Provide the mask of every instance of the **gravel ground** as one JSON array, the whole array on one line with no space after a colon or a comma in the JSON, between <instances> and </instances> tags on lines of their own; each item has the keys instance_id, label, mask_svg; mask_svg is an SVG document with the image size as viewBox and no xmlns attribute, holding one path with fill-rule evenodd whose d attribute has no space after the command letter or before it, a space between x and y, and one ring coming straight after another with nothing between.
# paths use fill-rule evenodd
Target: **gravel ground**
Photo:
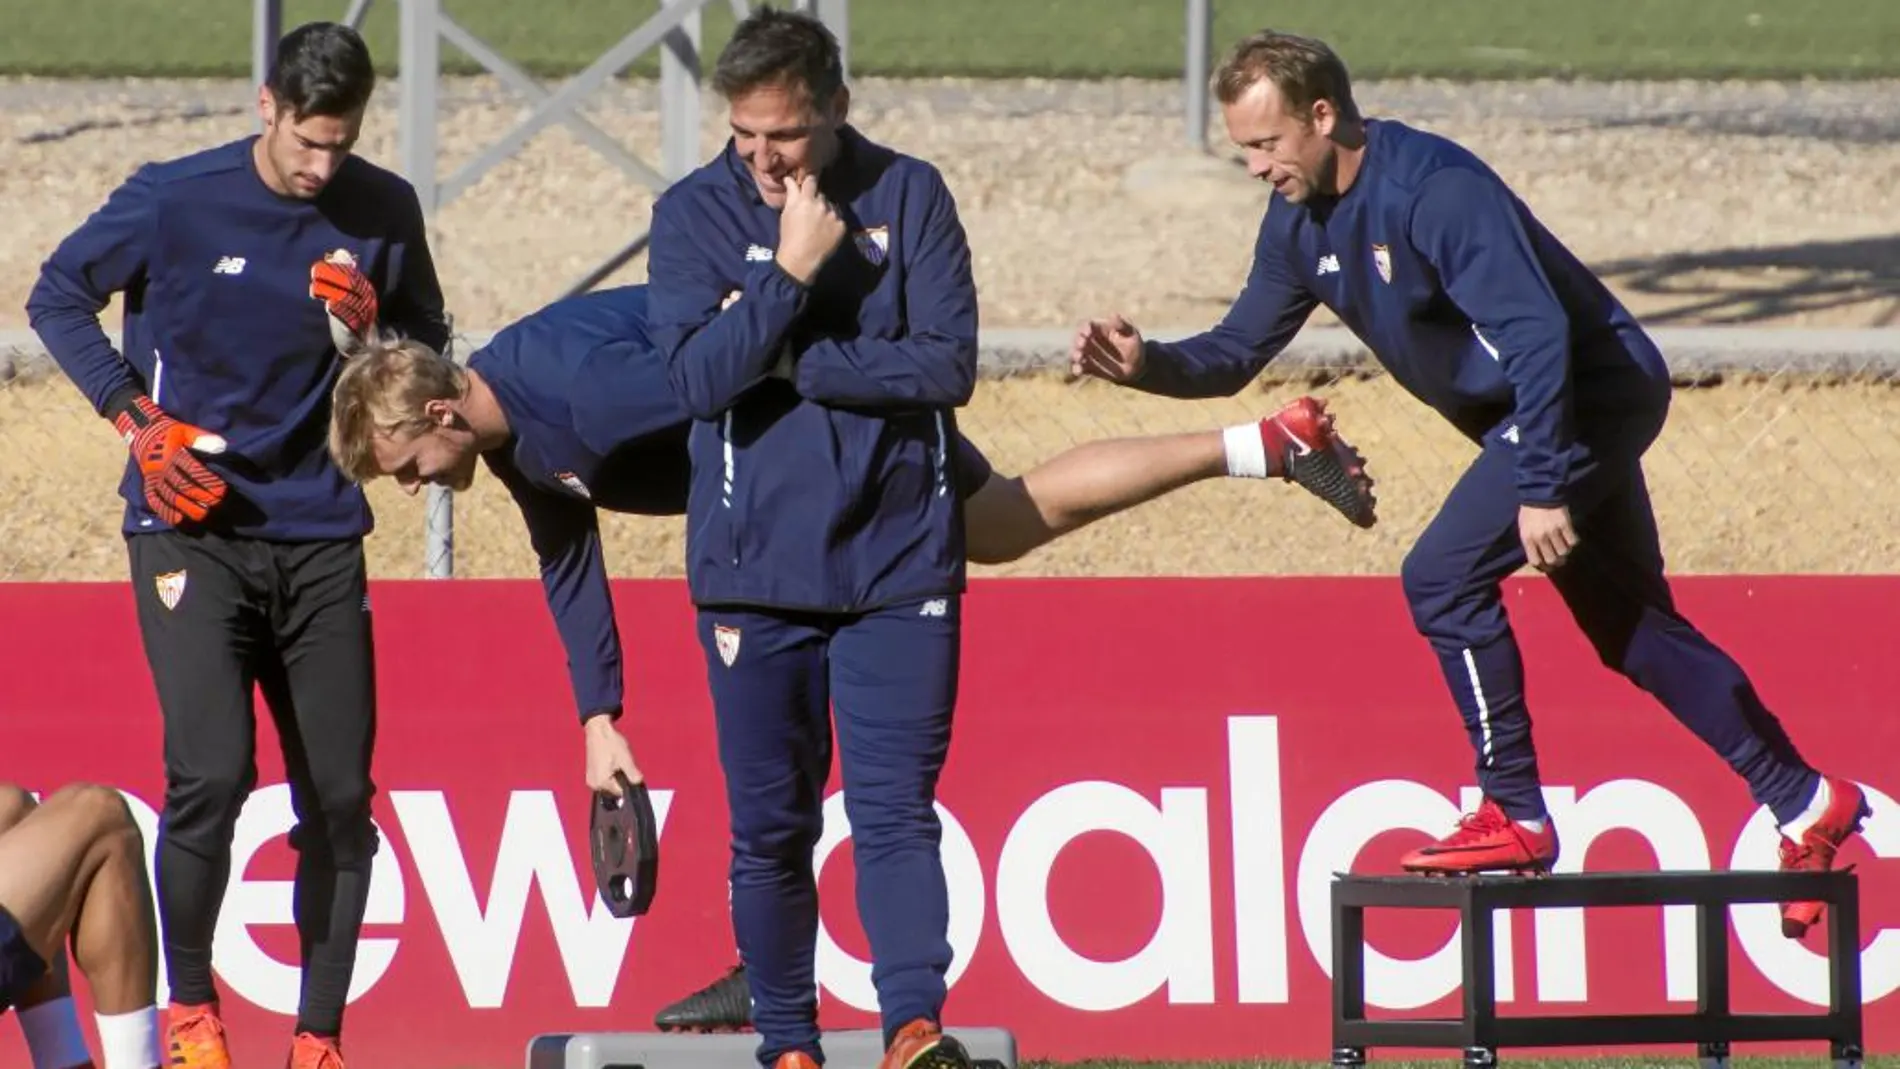
<instances>
[{"instance_id":1,"label":"gravel ground","mask_svg":"<svg viewBox=\"0 0 1900 1069\"><path fill-rule=\"evenodd\" d=\"M1365 86L1363 105L1461 138L1493 163L1552 227L1655 325L1853 326L1900 325L1900 84L1451 85L1407 83ZM1200 326L1220 315L1244 274L1263 191L1219 163L1184 161L1178 87L1130 82L888 83L859 83L855 119L871 135L932 159L945 169L971 234L987 328L1052 328L1114 308L1154 330ZM1900 392L1869 380L1822 388L1731 379L1716 388L1685 390L1649 468L1672 569L1720 572L1891 571L1900 489L1882 475L1900 463ZM1217 480L1096 526L1018 564L978 574L1391 573L1470 450L1386 382L1347 379L1320 384L1381 481L1382 524L1356 533L1291 488ZM0 198L12 211L0 239L0 331L25 327L21 304L45 253L145 157L181 154L248 131L244 84L0 81ZM442 208L433 238L451 308L463 329L490 329L551 299L642 229L652 198L557 126ZM124 452L63 382L7 387L0 369L0 482L17 522L0 525L0 579L122 579L114 490ZM964 423L1003 471L1021 471L1073 443L1105 436L1206 429L1260 416L1301 385L1281 383L1212 403L1168 402L1040 376L986 382ZM503 494L485 479L457 502L457 574L532 576L532 557ZM443 176L505 132L526 109L489 81L447 84L440 132ZM679 523L612 517L603 523L610 565L617 575L678 575ZM371 567L384 577L421 575L424 509L379 485ZM587 114L646 159L658 156L654 92L634 84L596 99ZM395 161L395 85L382 89L361 152ZM723 138L717 101L706 101L703 151L715 152ZM642 279L637 260L613 281Z\"/></svg>"},{"instance_id":2,"label":"gravel ground","mask_svg":"<svg viewBox=\"0 0 1900 1069\"><path fill-rule=\"evenodd\" d=\"M1370 531L1355 530L1301 490L1283 483L1213 479L1081 531L1011 565L974 569L977 575L1391 574L1472 453L1470 446L1384 378L1265 383L1231 398L1181 402L1048 375L1025 375L984 383L959 422L1001 473L1020 473L1077 443L1110 437L1203 431L1258 418L1309 388L1328 398L1341 428L1363 452L1377 484L1380 523ZM1890 573L1900 555L1900 487L1885 474L1900 468L1900 390L1884 384L1845 384L1817 390L1786 382L1729 380L1718 387L1682 390L1646 468L1671 569L1680 573ZM116 489L125 451L74 390L51 383L0 389L0 492L10 508L0 516L0 581L124 579ZM484 472L455 503L455 570L464 577L533 577L535 565L518 513L504 489ZM628 578L681 575L683 523L604 514L601 534L611 572ZM383 480L370 488L379 527L368 548L374 576L416 578L425 574L425 508Z\"/></svg>"},{"instance_id":3,"label":"gravel ground","mask_svg":"<svg viewBox=\"0 0 1900 1069\"><path fill-rule=\"evenodd\" d=\"M1900 83L1733 84L1703 83L1453 85L1410 81L1363 86L1363 106L1458 137L1486 157L1574 250L1599 267L1635 309L1655 322L1860 326L1900 322L1900 203ZM939 163L957 194L973 244L987 327L1052 327L1115 308L1149 326L1198 325L1220 314L1243 275L1263 195L1235 169L1185 160L1178 85L1146 82L866 82L857 85L855 119L869 134ZM0 237L0 279L16 299L0 302L0 329L25 326L20 304L46 251L143 158L182 153L247 132L249 89L241 82L87 82L0 80L0 193L14 221ZM557 295L643 229L652 197L557 125L441 208L434 239L452 309L463 326L494 326ZM493 80L469 78L444 85L439 133L444 177L507 131L527 109ZM586 114L643 158L657 160L657 95L649 85L632 83L594 98ZM378 161L395 162L397 85L381 89L360 151ZM705 99L702 151L715 152L724 136L718 100ZM635 260L614 281L643 279L644 260ZM1215 122L1216 159L1227 155Z\"/></svg>"}]
</instances>

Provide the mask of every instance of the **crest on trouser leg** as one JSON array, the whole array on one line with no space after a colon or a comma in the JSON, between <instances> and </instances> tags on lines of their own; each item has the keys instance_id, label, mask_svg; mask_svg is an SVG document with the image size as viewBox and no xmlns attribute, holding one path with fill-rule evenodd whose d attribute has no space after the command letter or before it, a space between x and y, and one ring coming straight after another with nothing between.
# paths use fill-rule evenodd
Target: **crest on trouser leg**
<instances>
[{"instance_id":1,"label":"crest on trouser leg","mask_svg":"<svg viewBox=\"0 0 1900 1069\"><path fill-rule=\"evenodd\" d=\"M728 668L733 665L739 652L741 637L741 629L724 625L714 625L715 646L722 661Z\"/></svg>"},{"instance_id":2,"label":"crest on trouser leg","mask_svg":"<svg viewBox=\"0 0 1900 1069\"><path fill-rule=\"evenodd\" d=\"M173 610L179 602L186 588L187 576L186 570L181 569L177 571L157 574L154 578L154 585L159 601L168 610Z\"/></svg>"}]
</instances>

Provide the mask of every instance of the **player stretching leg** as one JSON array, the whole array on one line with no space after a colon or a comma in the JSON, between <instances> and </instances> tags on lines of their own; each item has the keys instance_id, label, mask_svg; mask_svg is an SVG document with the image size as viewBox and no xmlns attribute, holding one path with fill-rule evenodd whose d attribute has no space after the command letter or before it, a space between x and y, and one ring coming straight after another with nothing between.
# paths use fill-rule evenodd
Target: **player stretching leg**
<instances>
[{"instance_id":1,"label":"player stretching leg","mask_svg":"<svg viewBox=\"0 0 1900 1069\"><path fill-rule=\"evenodd\" d=\"M87 981L106 1069L154 1069L162 1063L157 1034L157 939L142 838L123 799L108 786L72 785L55 792L39 806L19 787L0 784L0 1012L17 1007L35 1069L64 1069L92 1065L84 1037L80 1032L63 969L68 951Z\"/></svg>"},{"instance_id":2,"label":"player stretching leg","mask_svg":"<svg viewBox=\"0 0 1900 1069\"><path fill-rule=\"evenodd\" d=\"M1391 120L1361 117L1344 64L1323 42L1265 31L1239 42L1215 79L1229 134L1272 193L1244 291L1217 329L1176 343L1150 343L1120 318L1083 325L1074 348L1078 370L1158 395L1200 397L1232 393L1251 380L1296 334L1314 308L1324 304L1367 343L1394 378L1482 447L1403 563L1402 582L1417 628L1435 652L1469 733L1484 801L1448 837L1403 858L1406 869L1440 873L1549 868L1558 857L1558 838L1544 803L1524 694L1523 665L1501 598L1501 582L1528 562L1546 573L1604 663L1650 694L1733 769L1782 830L1781 868L1824 871L1869 812L1862 789L1845 778L1823 777L1802 760L1737 663L1686 620L1673 604L1640 459L1662 429L1672 392L1668 370L1654 343L1603 284L1548 231L1480 159L1451 141ZM1783 904L1784 933L1798 937L1819 918L1822 906L1810 902Z\"/></svg>"},{"instance_id":3,"label":"player stretching leg","mask_svg":"<svg viewBox=\"0 0 1900 1069\"><path fill-rule=\"evenodd\" d=\"M480 462L504 483L517 503L540 561L551 613L567 649L577 713L592 728L605 732L622 711L620 651L598 539L598 511L666 517L685 513L690 461L685 448L691 421L673 394L664 363L646 335L645 287L631 285L558 301L502 329L461 368L422 345L401 340L370 345L346 367L334 390L329 446L340 469L359 482L390 476L411 494L430 484L466 491ZM1358 457L1309 398L1300 398L1264 420L1206 432L1095 441L1074 447L1020 476L996 475L976 445L960 437L956 450L963 492L968 560L979 563L1005 563L1101 519L1192 483L1223 476L1292 479L1295 466L1323 455L1350 475L1356 496L1345 513L1361 526L1373 523L1374 491ZM595 790L612 790L615 765L590 745L587 782ZM619 767L638 783L637 768Z\"/></svg>"},{"instance_id":4,"label":"player stretching leg","mask_svg":"<svg viewBox=\"0 0 1900 1069\"><path fill-rule=\"evenodd\" d=\"M587 782L592 789L613 791L616 770L638 783L642 775L615 723L622 710L621 651L598 540L597 510L658 516L684 513L690 464L685 442L691 424L646 333L645 287L631 285L557 302L502 330L461 368L418 344L374 345L350 363L334 390L331 447L339 467L361 481L391 476L412 493L428 483L465 489L472 484L478 457L508 487L519 507L541 564L548 604L566 649L577 711L585 726ZM1207 432L1084 443L1019 476L993 475L981 451L960 436L957 447L968 559L982 564L1014 560L1065 534L1193 482L1224 476L1296 479L1296 472L1337 468L1354 490L1342 512L1362 527L1373 523L1373 489L1358 460L1310 399L1301 398L1262 421ZM732 1029L750 1025L750 993L740 972L662 1012L660 1028ZM754 389L783 392L789 385L772 379Z\"/></svg>"},{"instance_id":5,"label":"player stretching leg","mask_svg":"<svg viewBox=\"0 0 1900 1069\"><path fill-rule=\"evenodd\" d=\"M341 1069L340 1036L378 836L370 819L376 690L363 538L373 522L361 491L336 471L324 449L329 391L342 359L337 336L362 333L377 317L434 346L448 337L417 196L405 180L352 155L376 76L362 39L343 25L315 22L286 34L258 100L264 132L137 171L51 255L27 304L31 322L54 359L129 446L124 527L141 633L163 716L166 787L155 869L171 998L167 1035L177 1069L230 1069L211 961L217 916L229 876L231 835L255 779L255 691L262 690L277 727L296 814L293 906L302 968L300 1002L290 1041L293 1069ZM115 292L127 295L122 351L116 351L97 318Z\"/></svg>"}]
</instances>

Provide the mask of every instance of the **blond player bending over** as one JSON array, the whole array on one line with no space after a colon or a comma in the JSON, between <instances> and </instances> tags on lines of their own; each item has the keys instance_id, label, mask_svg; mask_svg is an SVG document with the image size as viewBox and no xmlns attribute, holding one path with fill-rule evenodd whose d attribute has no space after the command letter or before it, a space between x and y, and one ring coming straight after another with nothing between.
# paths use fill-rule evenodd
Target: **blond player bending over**
<instances>
[{"instance_id":1,"label":"blond player bending over","mask_svg":"<svg viewBox=\"0 0 1900 1069\"><path fill-rule=\"evenodd\" d=\"M465 491L473 482L478 457L507 486L520 507L538 557L549 606L570 659L573 691L588 737L587 783L596 790L613 791L616 770L642 781L615 723L621 712L621 661L597 527L597 510L645 515L680 515L687 507L689 419L674 398L663 363L645 336L645 287L631 285L559 301L507 327L460 367L421 344L399 341L370 345L347 365L334 388L330 448L342 471L361 483L388 476L412 493L431 483ZM960 439L953 458L964 500L969 560L984 564L1012 561L1066 533L1189 484L1217 476L1281 478L1328 490L1335 507L1363 528L1374 524L1372 482L1318 401L1301 397L1266 419L1217 431L1096 441L1073 448L1019 477L992 477L988 462L972 443ZM752 388L784 391L790 384L767 376Z\"/></svg>"}]
</instances>

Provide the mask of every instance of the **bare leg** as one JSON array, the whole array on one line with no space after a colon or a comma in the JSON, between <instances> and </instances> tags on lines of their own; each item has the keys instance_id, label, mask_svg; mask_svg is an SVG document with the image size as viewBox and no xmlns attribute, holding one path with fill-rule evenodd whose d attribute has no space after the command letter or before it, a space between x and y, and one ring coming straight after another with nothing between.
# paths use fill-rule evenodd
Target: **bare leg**
<instances>
[{"instance_id":1,"label":"bare leg","mask_svg":"<svg viewBox=\"0 0 1900 1069\"><path fill-rule=\"evenodd\" d=\"M67 955L63 952L50 959L48 971L14 998L14 1008L35 1069L66 1069L89 1064L91 1059L71 993ZM30 793L13 784L0 784L0 836L18 824L38 805Z\"/></svg>"},{"instance_id":2,"label":"bare leg","mask_svg":"<svg viewBox=\"0 0 1900 1069\"><path fill-rule=\"evenodd\" d=\"M1109 439L1086 443L1063 452L1018 477L993 476L965 503L967 555L972 562L987 564L1010 562L1072 531L1195 482L1228 474L1223 436L1220 430L1160 436Z\"/></svg>"},{"instance_id":3,"label":"bare leg","mask_svg":"<svg viewBox=\"0 0 1900 1069\"><path fill-rule=\"evenodd\" d=\"M109 787L77 784L58 791L0 837L0 905L16 920L33 950L49 963L61 954L70 936L75 961L87 980L98 1013L119 1015L152 1006L155 1000L157 938L146 874L142 837L121 797Z\"/></svg>"},{"instance_id":4,"label":"bare leg","mask_svg":"<svg viewBox=\"0 0 1900 1069\"><path fill-rule=\"evenodd\" d=\"M65 956L63 952L49 959L49 971L21 994L16 1003L16 1009L25 1010L71 994ZM0 784L0 837L21 822L37 805L31 794L22 788L12 784Z\"/></svg>"}]
</instances>

